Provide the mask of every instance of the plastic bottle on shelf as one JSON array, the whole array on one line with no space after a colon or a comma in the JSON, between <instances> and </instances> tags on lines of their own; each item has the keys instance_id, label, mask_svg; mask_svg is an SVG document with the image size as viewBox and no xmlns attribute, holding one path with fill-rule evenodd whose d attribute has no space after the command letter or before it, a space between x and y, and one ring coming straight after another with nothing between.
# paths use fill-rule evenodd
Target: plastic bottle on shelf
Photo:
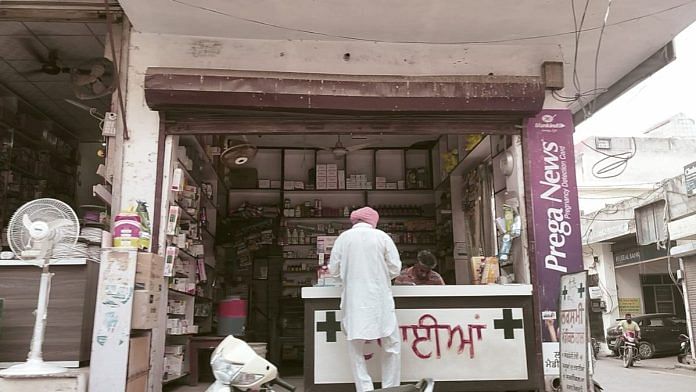
<instances>
[{"instance_id":1,"label":"plastic bottle on shelf","mask_svg":"<svg viewBox=\"0 0 696 392\"><path fill-rule=\"evenodd\" d=\"M293 229L292 231L291 238L291 244L298 244L298 240L299 236L297 229Z\"/></svg>"}]
</instances>

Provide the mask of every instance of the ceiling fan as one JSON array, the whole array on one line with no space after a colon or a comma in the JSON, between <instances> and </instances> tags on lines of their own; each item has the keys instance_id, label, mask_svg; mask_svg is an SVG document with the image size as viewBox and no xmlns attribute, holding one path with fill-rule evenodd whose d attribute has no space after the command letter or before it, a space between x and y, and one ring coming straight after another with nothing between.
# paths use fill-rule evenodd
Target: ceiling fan
<instances>
[{"instance_id":1,"label":"ceiling fan","mask_svg":"<svg viewBox=\"0 0 696 392\"><path fill-rule=\"evenodd\" d=\"M49 50L48 57L45 57L31 45L25 45L26 49L41 63L41 68L22 73L26 76L42 74L51 75L58 75L62 73L70 74L71 80L71 86L77 98L84 100L93 99L111 94L115 90L117 81L115 77L115 68L113 62L106 58L96 58L88 60L76 67L65 67L58 55L57 50Z\"/></svg>"},{"instance_id":2,"label":"ceiling fan","mask_svg":"<svg viewBox=\"0 0 696 392\"><path fill-rule=\"evenodd\" d=\"M336 143L333 147L328 147L314 146L320 149L332 152L336 158L342 158L350 152L361 150L367 148L380 142L380 140L378 139L365 143L349 146L344 146L341 140L341 135L337 135L338 139Z\"/></svg>"}]
</instances>

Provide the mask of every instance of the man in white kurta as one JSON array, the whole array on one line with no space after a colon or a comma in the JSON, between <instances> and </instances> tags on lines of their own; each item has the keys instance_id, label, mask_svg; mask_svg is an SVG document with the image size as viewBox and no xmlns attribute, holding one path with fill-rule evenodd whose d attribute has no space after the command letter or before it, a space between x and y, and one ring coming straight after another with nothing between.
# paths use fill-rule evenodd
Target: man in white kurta
<instances>
[{"instance_id":1,"label":"man in white kurta","mask_svg":"<svg viewBox=\"0 0 696 392\"><path fill-rule=\"evenodd\" d=\"M390 236L376 228L379 216L376 211L367 206L351 213L351 220L353 227L340 235L335 242L331 254L329 269L331 274L340 277L343 282L343 291L341 300L342 320L342 328L347 337L349 355L357 392L372 391L374 387L366 365L363 349L366 342L379 339L383 350L382 361L382 383L384 388L398 386L400 382L400 338L393 296L391 290L391 280L399 275L402 264L396 247Z\"/></svg>"}]
</instances>

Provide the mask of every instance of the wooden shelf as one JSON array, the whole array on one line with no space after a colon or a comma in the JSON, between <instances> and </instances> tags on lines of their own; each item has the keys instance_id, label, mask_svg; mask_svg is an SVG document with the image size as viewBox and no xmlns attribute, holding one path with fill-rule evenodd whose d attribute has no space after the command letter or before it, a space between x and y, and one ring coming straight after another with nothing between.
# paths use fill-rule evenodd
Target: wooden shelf
<instances>
[{"instance_id":1,"label":"wooden shelf","mask_svg":"<svg viewBox=\"0 0 696 392\"><path fill-rule=\"evenodd\" d=\"M230 193L252 193L256 192L261 193L279 193L283 191L282 189L276 188L231 188L227 190Z\"/></svg>"},{"instance_id":2,"label":"wooden shelf","mask_svg":"<svg viewBox=\"0 0 696 392\"><path fill-rule=\"evenodd\" d=\"M198 223L198 219L188 212L187 210L188 209L183 206L177 201L173 203L180 208L182 215L181 214L180 216L180 220L183 215L186 219L183 220L192 221L195 223Z\"/></svg>"},{"instance_id":3,"label":"wooden shelf","mask_svg":"<svg viewBox=\"0 0 696 392\"><path fill-rule=\"evenodd\" d=\"M180 295L193 298L194 297L196 297L196 295L181 291L170 288L168 288L168 291L173 294L178 295Z\"/></svg>"},{"instance_id":4,"label":"wooden shelf","mask_svg":"<svg viewBox=\"0 0 696 392\"><path fill-rule=\"evenodd\" d=\"M170 378L164 379L162 380L162 384L165 385L169 384L182 379L188 376L189 374L189 372L185 372L181 374L181 375Z\"/></svg>"}]
</instances>

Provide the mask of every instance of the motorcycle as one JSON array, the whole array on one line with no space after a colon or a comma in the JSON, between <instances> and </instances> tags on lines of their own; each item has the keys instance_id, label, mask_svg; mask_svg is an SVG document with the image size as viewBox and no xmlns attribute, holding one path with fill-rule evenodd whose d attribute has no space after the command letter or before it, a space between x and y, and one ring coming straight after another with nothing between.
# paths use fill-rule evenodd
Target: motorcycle
<instances>
[{"instance_id":1,"label":"motorcycle","mask_svg":"<svg viewBox=\"0 0 696 392\"><path fill-rule=\"evenodd\" d=\"M288 391L294 392L297 388L279 377L277 368L267 360L260 356L245 342L232 336L228 336L214 350L210 361L215 381L205 392L253 391L274 392L277 385ZM416 384L384 389L374 391L395 392L434 392L434 380L425 379Z\"/></svg>"},{"instance_id":2,"label":"motorcycle","mask_svg":"<svg viewBox=\"0 0 696 392\"><path fill-rule=\"evenodd\" d=\"M593 357L595 360L598 359L598 355L600 350L600 345L598 341L594 338L591 338L591 342Z\"/></svg>"},{"instance_id":3,"label":"motorcycle","mask_svg":"<svg viewBox=\"0 0 696 392\"><path fill-rule=\"evenodd\" d=\"M690 340L689 336L684 334L680 334L679 339L681 343L679 353L677 357L679 363L688 363L689 361L688 359L691 355L691 347Z\"/></svg>"},{"instance_id":4,"label":"motorcycle","mask_svg":"<svg viewBox=\"0 0 696 392\"><path fill-rule=\"evenodd\" d=\"M637 347L637 339L635 333L636 332L628 331L623 333L623 343L620 348L620 354L623 360L623 364L625 368L631 367L634 363L640 359L640 356Z\"/></svg>"}]
</instances>

